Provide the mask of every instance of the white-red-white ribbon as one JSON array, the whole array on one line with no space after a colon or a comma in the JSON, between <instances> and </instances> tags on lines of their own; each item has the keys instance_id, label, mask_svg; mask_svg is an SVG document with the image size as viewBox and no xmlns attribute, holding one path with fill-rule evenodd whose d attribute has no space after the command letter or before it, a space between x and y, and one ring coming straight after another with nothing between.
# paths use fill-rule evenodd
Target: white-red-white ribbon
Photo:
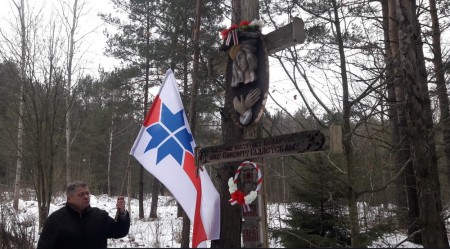
<instances>
[{"instance_id":1,"label":"white-red-white ribbon","mask_svg":"<svg viewBox=\"0 0 450 249\"><path fill-rule=\"evenodd\" d=\"M231 41L231 37L233 39L234 45L238 45L239 44L237 32L237 29L234 29L230 31L227 36L226 45L229 46Z\"/></svg>"}]
</instances>

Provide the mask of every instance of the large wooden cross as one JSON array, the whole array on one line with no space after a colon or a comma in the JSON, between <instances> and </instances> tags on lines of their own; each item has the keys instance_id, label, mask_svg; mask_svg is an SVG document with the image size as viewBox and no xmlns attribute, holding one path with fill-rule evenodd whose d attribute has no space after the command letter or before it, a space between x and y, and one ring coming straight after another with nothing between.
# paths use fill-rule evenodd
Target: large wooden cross
<instances>
[{"instance_id":1,"label":"large wooden cross","mask_svg":"<svg viewBox=\"0 0 450 249\"><path fill-rule=\"evenodd\" d=\"M327 136L318 130L308 131L268 138L258 138L257 133L258 125L253 124L246 127L236 123L224 110L222 125L224 136L224 145L201 148L196 150L197 165L218 163L222 163L218 175L221 182L219 188L221 196L221 236L220 240L212 242L212 247L241 247L241 230L243 237L244 247L268 247L266 215L264 195L260 192L257 199L251 207L252 212L241 212L239 208L233 207L229 204L228 179L235 174L235 170L243 160L254 160L258 157L260 161L265 157L282 156L331 149L337 151L341 150L339 144L341 140L338 138ZM304 42L305 38L304 25L303 20L295 16L289 24L267 34L262 37L268 56L284 49ZM259 19L259 0L232 0L233 8L232 23L237 24L244 20L250 20ZM213 76L230 73L230 64L229 53L224 53L220 56L210 60L209 74ZM332 126L330 130L331 134L340 134L340 127ZM240 184L245 188L245 180Z\"/></svg>"}]
</instances>

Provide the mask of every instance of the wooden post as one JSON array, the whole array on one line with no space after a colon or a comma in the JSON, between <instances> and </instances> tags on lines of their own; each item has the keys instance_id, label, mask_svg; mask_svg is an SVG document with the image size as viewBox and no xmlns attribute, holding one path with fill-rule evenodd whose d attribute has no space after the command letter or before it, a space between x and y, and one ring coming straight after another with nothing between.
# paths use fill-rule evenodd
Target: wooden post
<instances>
[{"instance_id":1,"label":"wooden post","mask_svg":"<svg viewBox=\"0 0 450 249\"><path fill-rule=\"evenodd\" d=\"M340 125L332 124L331 124L329 128L329 132L330 142L329 140L330 151L333 153L341 153L343 152L342 137L342 128Z\"/></svg>"},{"instance_id":2,"label":"wooden post","mask_svg":"<svg viewBox=\"0 0 450 249\"><path fill-rule=\"evenodd\" d=\"M250 248L261 247L268 248L267 239L268 236L266 226L267 223L266 218L266 206L264 191L264 187L262 187L258 193L258 196L254 202L250 205L251 211L247 212L243 212L243 222L242 226L243 244L244 248ZM247 194L254 189L258 178L255 168L248 168L244 170L251 171L251 180L245 178L245 174L243 178L243 185L244 193ZM251 126L253 127L244 128L244 136L245 140L248 140L261 138L261 125ZM251 160L257 163L262 172L263 165L257 161L261 161L265 160L261 157L252 159Z\"/></svg>"},{"instance_id":3,"label":"wooden post","mask_svg":"<svg viewBox=\"0 0 450 249\"><path fill-rule=\"evenodd\" d=\"M233 176L235 171L241 162L231 162L222 165L219 171L220 182L221 208L221 231L220 240L212 242L211 247L232 247L237 248L241 247L241 240L242 220L241 207L232 206L227 202L230 195L228 189L228 179ZM233 8L232 13L232 23L238 23L244 18L248 20L259 19L259 0L232 0L232 4ZM225 111L222 115L222 127L224 135L224 142L236 142L243 141L243 130L235 125L230 115Z\"/></svg>"}]
</instances>

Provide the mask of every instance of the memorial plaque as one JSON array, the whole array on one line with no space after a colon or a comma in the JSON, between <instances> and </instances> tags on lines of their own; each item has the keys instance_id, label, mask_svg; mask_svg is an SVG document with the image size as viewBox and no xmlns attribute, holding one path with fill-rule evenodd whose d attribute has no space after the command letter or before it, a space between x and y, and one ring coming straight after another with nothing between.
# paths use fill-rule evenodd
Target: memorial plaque
<instances>
[{"instance_id":1,"label":"memorial plaque","mask_svg":"<svg viewBox=\"0 0 450 249\"><path fill-rule=\"evenodd\" d=\"M200 148L197 151L197 159L200 164L218 163L234 161L242 161L250 158L267 157L282 156L324 150L325 144L325 137L321 131L317 130L311 130L290 134L260 139L253 139L233 144L229 144Z\"/></svg>"},{"instance_id":2,"label":"memorial plaque","mask_svg":"<svg viewBox=\"0 0 450 249\"><path fill-rule=\"evenodd\" d=\"M255 222L254 224L244 227L243 227L242 231L244 247L249 248L261 247L261 245L259 233L258 223Z\"/></svg>"},{"instance_id":3,"label":"memorial plaque","mask_svg":"<svg viewBox=\"0 0 450 249\"><path fill-rule=\"evenodd\" d=\"M258 196L256 200L249 204L250 210L242 213L243 218L242 227L243 243L244 247L249 248L254 248L263 246L261 235L260 237L261 226L260 221L261 221L261 217L259 213L259 200L257 200L261 198L261 192L258 192ZM245 165L241 170L238 184L246 195L250 193L251 191L256 189L258 179L258 175L256 169L249 165Z\"/></svg>"}]
</instances>

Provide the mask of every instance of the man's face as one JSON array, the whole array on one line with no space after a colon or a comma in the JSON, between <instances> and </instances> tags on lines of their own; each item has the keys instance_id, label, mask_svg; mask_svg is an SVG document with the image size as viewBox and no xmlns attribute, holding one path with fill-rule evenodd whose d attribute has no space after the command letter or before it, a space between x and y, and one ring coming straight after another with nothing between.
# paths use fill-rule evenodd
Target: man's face
<instances>
[{"instance_id":1,"label":"man's face","mask_svg":"<svg viewBox=\"0 0 450 249\"><path fill-rule=\"evenodd\" d=\"M67 202L71 204L76 208L78 212L80 212L90 205L89 187L76 187L75 190L74 194L67 196Z\"/></svg>"}]
</instances>

